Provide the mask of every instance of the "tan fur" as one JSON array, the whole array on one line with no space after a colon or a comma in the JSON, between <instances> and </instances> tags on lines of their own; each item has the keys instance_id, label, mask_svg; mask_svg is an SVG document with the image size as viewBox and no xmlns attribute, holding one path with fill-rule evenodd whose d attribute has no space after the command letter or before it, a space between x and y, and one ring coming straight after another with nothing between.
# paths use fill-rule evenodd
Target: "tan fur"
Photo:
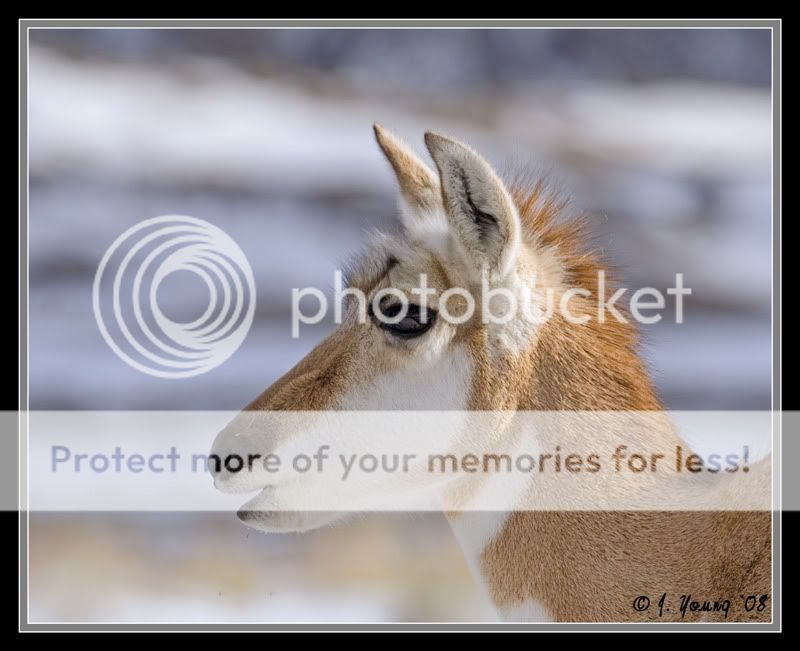
<instances>
[{"instance_id":1,"label":"tan fur","mask_svg":"<svg viewBox=\"0 0 800 651\"><path fill-rule=\"evenodd\" d=\"M392 166L403 198L410 208L420 211L434 211L438 205L439 181L405 144L376 122L374 129L376 140Z\"/></svg>"},{"instance_id":2,"label":"tan fur","mask_svg":"<svg viewBox=\"0 0 800 651\"><path fill-rule=\"evenodd\" d=\"M733 619L770 621L771 610L743 612L740 595L771 595L771 513L762 512L548 512L526 511L511 514L500 534L483 550L480 564L492 598L499 607L512 607L533 599L541 603L556 621L678 621L682 616L675 604L680 595L691 594L697 600L731 598ZM577 326L555 317L543 328L536 346L525 355L499 363L483 355L480 333L475 333L474 352L480 362L470 406L475 409L651 411L662 409L639 356L636 329L614 319ZM558 222L558 203L544 195L543 185L537 184L530 193L520 190L514 193L524 225L540 246L553 249L571 283L591 290L595 299L597 271L605 266L598 256L586 250L581 222ZM672 607L660 617L655 606L640 614L632 608L634 598L647 594L654 603L663 592L670 596ZM653 446L674 444L671 431L653 430L667 441L652 441ZM590 299L583 306L587 313L596 314L596 302ZM711 613L704 621L722 620L722 613ZM686 621L698 621L689 614Z\"/></svg>"},{"instance_id":3,"label":"tan fur","mask_svg":"<svg viewBox=\"0 0 800 651\"><path fill-rule=\"evenodd\" d=\"M249 411L308 411L325 410L331 407L335 399L352 383L355 370L351 361L353 356L350 352L358 345L355 333L342 330L322 342L293 368L273 384L249 405L244 410Z\"/></svg>"},{"instance_id":4,"label":"tan fur","mask_svg":"<svg viewBox=\"0 0 800 651\"><path fill-rule=\"evenodd\" d=\"M536 601L557 621L667 621L681 618L676 605L659 617L655 605L642 614L631 607L636 596L647 595L654 603L665 591L673 599L688 593L698 600L733 599L730 619L770 620L771 608L744 614L739 595L771 594L771 513L757 512L560 512L521 511L510 514L499 534L484 547L479 564L491 598L501 610ZM617 411L658 412L662 409L639 354L636 328L612 318L574 326L557 314L540 328L523 351L490 348L490 329L476 318L458 327L442 323L435 326L443 346L467 346L475 368L469 399L470 410L545 411ZM341 395L357 386L368 387L376 375L421 362L425 346L417 341L394 342L372 325L347 322L250 405L248 410L336 410ZM520 263L535 266L541 280L559 294L574 286L589 289L592 297L573 301L572 312L597 315L597 272L608 267L598 254L588 248L583 221L562 219L563 204L540 183L512 186L508 193L521 225ZM382 287L412 288L420 271L428 274L437 293L471 282L426 244L409 235L410 241L381 240L352 276L351 283L371 296ZM376 139L394 168L406 204L433 214L440 186L432 172L396 138L376 125ZM680 442L669 426L653 427L651 445L666 447ZM459 146L438 136L427 137L428 146L440 150ZM515 235L512 221L502 234L505 239ZM449 162L434 154L440 173ZM455 521L470 514L448 513ZM613 276L609 274L608 294L613 292ZM480 171L483 161L467 161Z\"/></svg>"}]
</instances>

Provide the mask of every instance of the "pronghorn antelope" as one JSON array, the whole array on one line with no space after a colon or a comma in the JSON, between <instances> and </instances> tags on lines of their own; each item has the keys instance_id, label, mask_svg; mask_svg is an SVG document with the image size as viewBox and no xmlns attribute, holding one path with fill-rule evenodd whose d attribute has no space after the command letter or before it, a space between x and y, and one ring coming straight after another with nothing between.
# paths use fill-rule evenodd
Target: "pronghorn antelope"
<instances>
[{"instance_id":1,"label":"pronghorn antelope","mask_svg":"<svg viewBox=\"0 0 800 651\"><path fill-rule=\"evenodd\" d=\"M413 310L391 327L372 319L358 320L351 305L343 323L305 358L254 400L215 441L216 454L225 454L237 440L248 440L249 414L262 411L441 410L490 412L661 412L661 407L637 349L637 333L630 321L590 319L575 325L557 313L541 324L515 318L487 324L476 317L458 324ZM677 600L682 595L696 601L738 599L741 594L769 594L771 585L771 519L768 511L540 511L533 509L483 512L446 509L446 515L474 570L501 617L521 621L666 621L683 619ZM560 295L574 286L590 290L571 303L571 313L596 314L598 273L604 262L587 247L580 222L561 219L562 204L539 182L529 187L505 184L482 157L465 144L430 132L424 140L436 167L434 172L392 133L375 124L375 136L399 183L402 229L400 234L377 237L349 281L369 298L388 286L407 294L423 272L438 295L458 286L479 294L478 276L486 273L492 286L519 292L531 279ZM261 506L257 497L238 514L249 525L267 531L304 531L336 520L337 513L287 511ZM702 620L770 619L770 607L728 614L713 610L702 614ZM241 493L268 485L241 485L223 473L214 478L219 489ZM669 427L653 429L654 444L673 445L681 441ZM266 445L276 449L287 439L302 449L304 431L293 431ZM638 595L649 595L654 605L643 612L631 606ZM654 601L665 593L676 599L675 607L658 610ZM269 495L273 504L283 488L276 484ZM524 294L535 302L540 293Z\"/></svg>"}]
</instances>

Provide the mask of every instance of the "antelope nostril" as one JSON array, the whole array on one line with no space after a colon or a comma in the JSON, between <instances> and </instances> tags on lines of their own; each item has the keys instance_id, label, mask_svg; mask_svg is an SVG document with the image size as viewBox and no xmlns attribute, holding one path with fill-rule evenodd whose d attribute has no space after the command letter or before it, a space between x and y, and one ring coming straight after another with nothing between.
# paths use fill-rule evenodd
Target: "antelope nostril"
<instances>
[{"instance_id":1,"label":"antelope nostril","mask_svg":"<svg viewBox=\"0 0 800 651\"><path fill-rule=\"evenodd\" d=\"M225 449L218 452L214 452L209 456L208 463L208 469L212 476L216 478L222 475L234 474L240 471L243 467L243 458L232 449Z\"/></svg>"}]
</instances>

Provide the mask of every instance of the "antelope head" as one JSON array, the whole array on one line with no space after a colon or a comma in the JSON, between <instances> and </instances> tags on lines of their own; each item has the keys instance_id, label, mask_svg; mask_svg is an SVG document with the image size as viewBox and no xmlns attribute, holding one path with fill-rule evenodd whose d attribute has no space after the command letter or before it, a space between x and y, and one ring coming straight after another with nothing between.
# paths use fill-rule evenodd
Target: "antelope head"
<instances>
[{"instance_id":1,"label":"antelope head","mask_svg":"<svg viewBox=\"0 0 800 651\"><path fill-rule=\"evenodd\" d=\"M433 410L456 412L561 408L557 404L575 384L568 374L581 372L582 359L568 365L570 352L563 319L539 320L543 290L565 291L570 276L556 244L530 224L523 227L520 204L526 212L553 210L553 205L515 198L485 159L466 145L439 134L425 133L425 143L436 167L432 169L393 134L375 124L376 139L394 171L399 187L401 227L394 235L376 234L348 277L348 293L340 326L292 369L263 392L215 440L213 454L223 458L242 449L285 458L296 451L312 455L325 445L328 456L336 456L338 446L380 448L414 432L379 426L369 432L332 434L320 424L324 413ZM318 485L313 472L289 480L262 472L228 472L221 468L214 478L218 489L229 492L260 492L239 511L240 518L253 527L270 531L294 531L314 528L339 517L337 512L287 510L286 500L299 494L311 496L331 489ZM399 488L374 482L342 489L376 496ZM258 414L283 414L302 411L303 417L262 419ZM619 360L620 369L640 368L636 358ZM579 389L575 396L589 402L595 398ZM576 342L576 356L592 347ZM558 374L549 381L543 377L546 372ZM460 433L449 431L440 436L457 437Z\"/></svg>"}]
</instances>

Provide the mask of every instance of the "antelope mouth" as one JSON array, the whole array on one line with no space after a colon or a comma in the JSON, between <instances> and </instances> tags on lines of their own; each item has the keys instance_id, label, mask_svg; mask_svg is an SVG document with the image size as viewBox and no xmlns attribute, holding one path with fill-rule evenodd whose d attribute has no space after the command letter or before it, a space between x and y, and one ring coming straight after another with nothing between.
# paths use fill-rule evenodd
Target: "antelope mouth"
<instances>
[{"instance_id":1,"label":"antelope mouth","mask_svg":"<svg viewBox=\"0 0 800 651\"><path fill-rule=\"evenodd\" d=\"M266 533L298 533L315 529L337 518L339 514L313 511L309 512L286 509L279 503L274 486L267 486L239 508L236 515L241 522L248 527Z\"/></svg>"},{"instance_id":2,"label":"antelope mouth","mask_svg":"<svg viewBox=\"0 0 800 651\"><path fill-rule=\"evenodd\" d=\"M274 498L275 488L272 484L261 488L258 493L244 503L237 511L237 517L243 522L247 523L258 519L259 514L274 512L276 506Z\"/></svg>"},{"instance_id":3,"label":"antelope mouth","mask_svg":"<svg viewBox=\"0 0 800 651\"><path fill-rule=\"evenodd\" d=\"M258 478L254 477L249 477L244 474L226 473L214 477L214 485L215 489L223 493L232 494L243 494L254 493L266 489L274 488L275 484L266 484Z\"/></svg>"}]
</instances>

